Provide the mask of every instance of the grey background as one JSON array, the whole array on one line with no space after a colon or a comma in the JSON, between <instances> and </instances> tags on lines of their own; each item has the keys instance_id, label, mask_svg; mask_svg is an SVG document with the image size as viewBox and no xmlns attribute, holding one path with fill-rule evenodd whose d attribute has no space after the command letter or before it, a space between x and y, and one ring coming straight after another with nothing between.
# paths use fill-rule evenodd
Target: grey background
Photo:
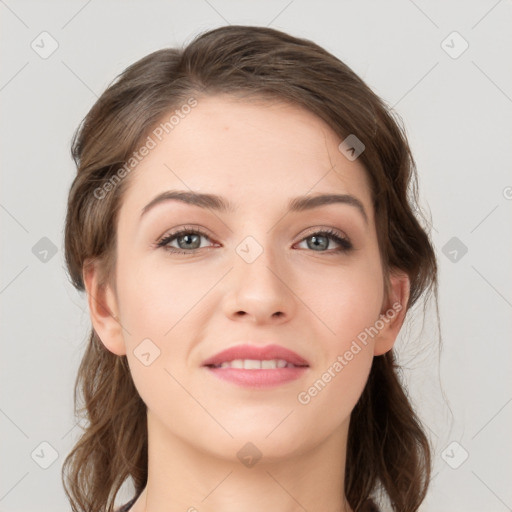
<instances>
[{"instance_id":1,"label":"grey background","mask_svg":"<svg viewBox=\"0 0 512 512\"><path fill-rule=\"evenodd\" d=\"M70 510L60 483L60 465L79 434L72 413L72 388L90 324L86 302L69 284L64 270L62 233L67 193L75 172L69 153L70 137L88 110L110 81L128 65L153 50L190 41L198 32L229 23L271 26L313 40L341 58L403 117L419 170L422 204L430 209L440 268L440 309L443 340L441 352L437 349L435 320L431 311L418 341L405 344L405 332L399 343L403 372L436 448L434 478L423 511L497 512L512 510L512 376L511 311L512 305L511 238L512 178L511 174L511 1L354 1L298 0L260 1L192 0L188 2L77 0L47 2L0 0L2 64L0 74L2 176L0 202L2 248L0 284L1 322L0 395L0 512ZM52 55L45 55L54 40L59 46ZM413 316L409 325L410 333L418 329ZM460 56L465 40L470 45Z\"/></svg>"}]
</instances>

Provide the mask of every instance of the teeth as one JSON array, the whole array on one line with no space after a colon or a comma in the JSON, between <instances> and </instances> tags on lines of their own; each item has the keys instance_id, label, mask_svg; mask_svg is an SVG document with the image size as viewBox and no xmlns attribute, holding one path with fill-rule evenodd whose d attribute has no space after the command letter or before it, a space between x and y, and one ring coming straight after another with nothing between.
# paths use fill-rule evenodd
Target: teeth
<instances>
[{"instance_id":1,"label":"teeth","mask_svg":"<svg viewBox=\"0 0 512 512\"><path fill-rule=\"evenodd\" d=\"M296 366L292 364L280 359L268 360L237 359L229 362L224 362L219 365L215 365L215 367L220 368L233 368L254 370L257 369L273 369L289 367L292 367Z\"/></svg>"}]
</instances>

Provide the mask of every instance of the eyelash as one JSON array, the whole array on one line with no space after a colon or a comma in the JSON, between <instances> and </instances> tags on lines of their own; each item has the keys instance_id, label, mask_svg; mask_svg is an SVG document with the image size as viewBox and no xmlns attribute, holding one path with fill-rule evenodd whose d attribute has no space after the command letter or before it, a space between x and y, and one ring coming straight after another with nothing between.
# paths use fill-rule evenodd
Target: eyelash
<instances>
[{"instance_id":1,"label":"eyelash","mask_svg":"<svg viewBox=\"0 0 512 512\"><path fill-rule=\"evenodd\" d=\"M173 247L169 247L168 244L182 235L189 234L200 235L210 240L208 234L203 231L196 228L192 229L186 227L165 236L156 243L156 248L163 248L167 251L173 254L186 254L190 255L196 253L200 248L184 251ZM302 239L298 243L302 242L314 236L324 235L333 240L341 247L333 250L319 251L317 252L329 254L348 253L353 249L353 245L348 239L341 236L338 232L331 229L326 229L311 233Z\"/></svg>"}]
</instances>

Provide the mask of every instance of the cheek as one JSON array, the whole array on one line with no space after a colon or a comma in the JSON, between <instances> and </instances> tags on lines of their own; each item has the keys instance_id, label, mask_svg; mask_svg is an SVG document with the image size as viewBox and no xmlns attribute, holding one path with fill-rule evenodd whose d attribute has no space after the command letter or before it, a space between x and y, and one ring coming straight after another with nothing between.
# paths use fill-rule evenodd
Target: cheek
<instances>
[{"instance_id":1,"label":"cheek","mask_svg":"<svg viewBox=\"0 0 512 512\"><path fill-rule=\"evenodd\" d=\"M128 331L149 337L153 336L157 339L165 340L172 329L187 315L191 312L197 313L197 308L201 308L201 300L219 277L206 269L202 271L197 267L191 270L179 265L173 267L171 262L162 258L158 260L148 261L143 265L134 261L119 262L119 285L118 290L120 314L125 321Z\"/></svg>"},{"instance_id":2,"label":"cheek","mask_svg":"<svg viewBox=\"0 0 512 512\"><path fill-rule=\"evenodd\" d=\"M175 383L167 372L172 372L177 378L187 371L186 365L189 355L191 342L200 326L197 319L208 305L208 292L218 280L218 275L206 268L201 272L196 270L191 272L178 265L172 267L170 262L165 260L137 265L136 260L120 259L118 265L118 284L119 310L124 329L123 335L126 346L127 356L135 383L141 395L151 401L153 390L172 388Z\"/></svg>"},{"instance_id":3,"label":"cheek","mask_svg":"<svg viewBox=\"0 0 512 512\"><path fill-rule=\"evenodd\" d=\"M371 367L373 359L371 348L367 346L350 351L351 355L349 360L345 351L329 359L329 363L317 371L306 387L297 394L297 401L301 417L305 419L304 424L308 419L315 422L316 428L311 435L321 435L335 430L341 425L347 422L365 387Z\"/></svg>"},{"instance_id":4,"label":"cheek","mask_svg":"<svg viewBox=\"0 0 512 512\"><path fill-rule=\"evenodd\" d=\"M379 262L372 260L359 265L339 269L314 279L315 286L303 286L303 296L316 314L319 323L316 331L321 334L317 356L315 360L315 370L306 388L297 397L300 404L318 410L318 414L326 410L332 410L331 418L326 420L334 425L350 414L364 388L373 360L374 333L371 329L379 318L383 295L383 279Z\"/></svg>"},{"instance_id":5,"label":"cheek","mask_svg":"<svg viewBox=\"0 0 512 512\"><path fill-rule=\"evenodd\" d=\"M183 390L179 384L183 379L189 347L187 343L191 325L187 323L196 310L193 306L200 307L198 301L207 291L206 283L198 287L196 279L193 287L188 275L182 271L159 268L155 265L136 266L127 262L119 265L120 273L124 270L118 289L120 314L126 328L123 335L126 346L127 357L135 387L150 411L171 411L180 406ZM166 416L166 421L169 427L178 429L183 419L178 416Z\"/></svg>"},{"instance_id":6,"label":"cheek","mask_svg":"<svg viewBox=\"0 0 512 512\"><path fill-rule=\"evenodd\" d=\"M320 326L315 330L321 334L311 377L297 395L297 401L307 416L321 418L322 428L327 431L336 428L347 419L359 399L366 384L373 360L374 341L368 330L379 317L382 294L381 282L378 273L369 272L365 274L353 273L332 278L324 283L324 290L330 290L322 294L318 289L310 297L320 312L319 316L325 326Z\"/></svg>"},{"instance_id":7,"label":"cheek","mask_svg":"<svg viewBox=\"0 0 512 512\"><path fill-rule=\"evenodd\" d=\"M310 308L320 322L324 324L325 339L333 341L328 346L335 345L342 349L345 343L378 319L383 299L383 277L378 261L368 260L356 264L329 268L317 273L303 271L298 273L298 295Z\"/></svg>"}]
</instances>

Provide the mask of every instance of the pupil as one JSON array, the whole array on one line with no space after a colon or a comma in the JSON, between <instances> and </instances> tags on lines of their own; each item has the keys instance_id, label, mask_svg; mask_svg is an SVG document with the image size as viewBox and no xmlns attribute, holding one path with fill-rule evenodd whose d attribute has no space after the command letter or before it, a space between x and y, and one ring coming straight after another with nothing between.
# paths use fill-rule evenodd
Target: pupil
<instances>
[{"instance_id":1,"label":"pupil","mask_svg":"<svg viewBox=\"0 0 512 512\"><path fill-rule=\"evenodd\" d=\"M316 248L320 247L324 249L328 247L328 241L327 237L323 236L312 236L311 239L315 241L311 244L307 244L312 248ZM321 242L319 244L318 241L323 239L324 243Z\"/></svg>"},{"instance_id":2,"label":"pupil","mask_svg":"<svg viewBox=\"0 0 512 512\"><path fill-rule=\"evenodd\" d=\"M191 239L194 239L194 243L195 241L197 246L198 247L195 246L192 248L198 248L199 246L197 243L200 239L199 235L195 234L189 235L191 234L188 234L183 236L179 238L187 241L186 243L191 241ZM185 245L185 248L190 248L190 245ZM179 243L180 247L183 248L181 243Z\"/></svg>"}]
</instances>

